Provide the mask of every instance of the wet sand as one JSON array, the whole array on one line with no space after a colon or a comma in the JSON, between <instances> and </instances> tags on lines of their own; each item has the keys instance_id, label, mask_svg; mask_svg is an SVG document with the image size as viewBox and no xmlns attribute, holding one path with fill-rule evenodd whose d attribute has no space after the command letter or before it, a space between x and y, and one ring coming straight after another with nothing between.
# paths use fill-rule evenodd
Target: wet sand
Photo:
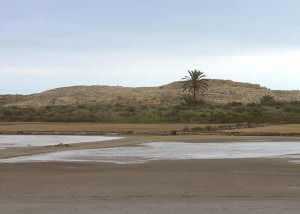
<instances>
[{"instance_id":1,"label":"wet sand","mask_svg":"<svg viewBox=\"0 0 300 214\"><path fill-rule=\"evenodd\" d=\"M300 165L288 163L285 159L227 159L225 160L203 160L155 161L142 164L120 165L104 163L41 163L19 164L0 164L0 187L1 191L0 198L0 209L2 213L114 213L185 213L273 213L280 213L295 214L300 212Z\"/></svg>"},{"instance_id":2,"label":"wet sand","mask_svg":"<svg viewBox=\"0 0 300 214\"><path fill-rule=\"evenodd\" d=\"M185 160L153 161L146 163L138 164L120 165L108 163L63 163L59 162L43 163L0 163L0 213L98 213L116 214L120 213L140 214L153 213L157 214L208 213L212 214L235 213L255 214L259 213L278 214L298 214L300 210L300 164L289 163L287 159L230 159L208 160ZM4 158L43 153L53 151L116 147L121 146L130 146L148 142L163 141L210 142L226 142L248 140L267 140L280 141L287 140L291 141L300 139L296 137L245 137L223 136L133 136L123 139L102 142L84 143L75 144L68 148L42 147L19 148L0 150L0 158Z\"/></svg>"}]
</instances>

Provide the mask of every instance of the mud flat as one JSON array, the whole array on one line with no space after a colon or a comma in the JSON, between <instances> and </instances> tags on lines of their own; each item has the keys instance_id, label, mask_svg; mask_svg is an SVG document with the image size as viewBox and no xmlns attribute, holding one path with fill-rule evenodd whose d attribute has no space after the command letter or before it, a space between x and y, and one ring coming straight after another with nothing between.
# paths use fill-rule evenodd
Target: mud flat
<instances>
[{"instance_id":1,"label":"mud flat","mask_svg":"<svg viewBox=\"0 0 300 214\"><path fill-rule=\"evenodd\" d=\"M243 213L298 214L300 209L300 165L290 163L280 159L225 159L223 160L188 160L156 161L140 164L131 164L121 165L106 163L34 163L14 164L0 163L0 169L1 173L0 178L1 187L0 204L1 212L6 213L110 213L118 214L125 213L143 214L150 213L202 213Z\"/></svg>"},{"instance_id":2,"label":"mud flat","mask_svg":"<svg viewBox=\"0 0 300 214\"><path fill-rule=\"evenodd\" d=\"M292 157L280 158L251 158L180 160L156 160L148 162L135 164L119 164L100 162L53 162L31 163L0 163L0 210L4 213L101 213L113 214L130 213L134 214L155 213L161 214L204 213L219 214L224 213L267 214L298 214L300 210L300 164L289 162L296 159ZM182 141L192 143L198 142L207 143L212 142L218 144L230 143L245 141L252 142L267 141L280 142L284 141L299 142L300 137L237 136L191 135L183 136L127 136L126 138L100 142L78 143L66 148L41 146L37 147L9 148L0 150L0 159L54 152L93 149L127 147L135 147L147 142L175 142ZM293 156L298 152L292 152Z\"/></svg>"}]
</instances>

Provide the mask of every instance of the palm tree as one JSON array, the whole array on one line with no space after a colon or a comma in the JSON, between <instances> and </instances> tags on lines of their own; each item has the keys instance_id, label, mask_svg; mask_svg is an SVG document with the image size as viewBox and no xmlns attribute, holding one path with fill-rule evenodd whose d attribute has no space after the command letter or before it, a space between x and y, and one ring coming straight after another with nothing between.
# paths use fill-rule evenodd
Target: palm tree
<instances>
[{"instance_id":1,"label":"palm tree","mask_svg":"<svg viewBox=\"0 0 300 214\"><path fill-rule=\"evenodd\" d=\"M205 79L206 75L204 75L204 73L199 70L200 71L196 70L192 71L188 71L189 75L182 78L183 82L183 91L189 90L189 93L192 92L194 102L196 99L196 95L200 96L200 92L202 94L206 91L208 86L207 79Z\"/></svg>"}]
</instances>

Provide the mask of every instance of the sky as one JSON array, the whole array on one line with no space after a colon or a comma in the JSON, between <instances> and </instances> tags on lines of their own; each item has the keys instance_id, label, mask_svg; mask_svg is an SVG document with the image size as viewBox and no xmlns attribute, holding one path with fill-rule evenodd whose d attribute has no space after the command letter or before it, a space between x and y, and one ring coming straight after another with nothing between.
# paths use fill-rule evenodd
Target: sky
<instances>
[{"instance_id":1,"label":"sky","mask_svg":"<svg viewBox=\"0 0 300 214\"><path fill-rule=\"evenodd\" d=\"M276 90L300 90L300 0L173 0L0 0L0 94L28 94L41 92L53 88L77 85L116 85L137 87L144 86L157 86L180 80L187 75L188 70L201 70L209 79L229 79L235 81L254 83Z\"/></svg>"}]
</instances>

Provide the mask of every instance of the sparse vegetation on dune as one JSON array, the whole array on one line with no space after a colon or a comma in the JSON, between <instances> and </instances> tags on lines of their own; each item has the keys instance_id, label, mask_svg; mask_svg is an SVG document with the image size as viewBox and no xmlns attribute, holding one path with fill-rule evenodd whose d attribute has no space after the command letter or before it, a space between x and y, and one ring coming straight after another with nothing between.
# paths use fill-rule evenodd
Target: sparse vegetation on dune
<instances>
[{"instance_id":1,"label":"sparse vegetation on dune","mask_svg":"<svg viewBox=\"0 0 300 214\"><path fill-rule=\"evenodd\" d=\"M178 81L169 84L156 87L139 87L135 88L131 87L111 86L78 86L58 88L39 93L28 95L0 95L0 105L7 106L34 107L41 107L67 105L74 106L79 105L116 104L120 103L130 105L145 105L149 106L151 105L167 107L178 105L182 102L184 102L183 97L185 97L189 94L188 89L183 94L182 81ZM235 82L228 80L220 80L211 79L207 82L208 87L203 96L196 98L203 99L206 103L213 104L226 104L230 102L253 103L251 102L259 103L262 96L267 95L273 96L276 101L285 102L290 102L296 100L300 100L300 91L282 91L270 90L257 84L254 84ZM193 95L191 93L189 98L193 99Z\"/></svg>"},{"instance_id":2,"label":"sparse vegetation on dune","mask_svg":"<svg viewBox=\"0 0 300 214\"><path fill-rule=\"evenodd\" d=\"M26 96L18 95L4 95L0 96L0 122L90 122L113 123L204 123L208 124L227 123L300 123L300 100L300 93L297 91L272 91L254 84L242 83L220 80L210 80L206 79L204 73L198 70L191 70L181 81L158 87L138 88L102 86L78 86L55 89L41 93Z\"/></svg>"},{"instance_id":3,"label":"sparse vegetation on dune","mask_svg":"<svg viewBox=\"0 0 300 214\"><path fill-rule=\"evenodd\" d=\"M24 108L13 106L5 107L0 105L0 121L5 122L64 122L93 122L116 123L239 123L243 122L272 123L300 123L300 102L276 102L272 105L254 104L256 103L245 104L237 102L231 102L227 104L210 104L188 105L184 103L177 105L168 107L136 105L130 105L118 103L113 105L107 104L91 104L50 106L34 108L30 107Z\"/></svg>"}]
</instances>

